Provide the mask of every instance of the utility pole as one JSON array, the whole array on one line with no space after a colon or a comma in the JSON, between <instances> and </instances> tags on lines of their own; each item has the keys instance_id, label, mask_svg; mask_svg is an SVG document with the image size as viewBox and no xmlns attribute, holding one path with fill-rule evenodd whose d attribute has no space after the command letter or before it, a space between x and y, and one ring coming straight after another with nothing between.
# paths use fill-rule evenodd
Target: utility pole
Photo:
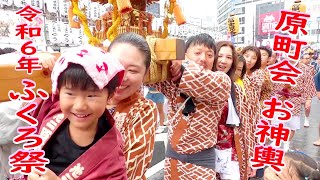
<instances>
[{"instance_id":1,"label":"utility pole","mask_svg":"<svg viewBox=\"0 0 320 180\"><path fill-rule=\"evenodd\" d=\"M252 20L253 26L252 30L253 40L253 45L255 45L255 38L254 31L255 27L254 22L254 15L253 18L253 22Z\"/></svg>"},{"instance_id":2,"label":"utility pole","mask_svg":"<svg viewBox=\"0 0 320 180\"><path fill-rule=\"evenodd\" d=\"M317 21L318 27L316 33L317 31L317 43L319 43L319 39L320 29L320 25L319 27L320 23L320 15L318 18L317 16Z\"/></svg>"}]
</instances>

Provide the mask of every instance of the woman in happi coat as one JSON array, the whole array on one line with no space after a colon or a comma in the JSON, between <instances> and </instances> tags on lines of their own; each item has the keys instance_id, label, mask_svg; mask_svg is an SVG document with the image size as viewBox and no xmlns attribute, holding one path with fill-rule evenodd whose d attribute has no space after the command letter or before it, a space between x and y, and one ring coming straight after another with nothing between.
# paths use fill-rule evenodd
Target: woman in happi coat
<instances>
[{"instance_id":1,"label":"woman in happi coat","mask_svg":"<svg viewBox=\"0 0 320 180\"><path fill-rule=\"evenodd\" d=\"M165 95L169 100L170 108L168 116L169 124L169 142L167 148L165 163L165 180L174 179L216 179L216 174L214 170L214 147L217 141L217 137L218 123L225 103L230 95L231 82L229 77L224 72L213 72L212 69L214 59L215 47L213 38L207 34L199 34L189 38L186 44L186 60L182 61L182 66L178 63L173 63L171 66L173 77L180 72L182 67L182 77L176 81L170 80L152 85Z\"/></svg>"},{"instance_id":2,"label":"woman in happi coat","mask_svg":"<svg viewBox=\"0 0 320 180\"><path fill-rule=\"evenodd\" d=\"M307 69L307 72L310 74L307 76L315 76L316 74L315 67L312 65L311 64L312 56L314 53L313 49L311 52L309 49L309 52L304 52L301 56L301 60L300 62L306 65ZM304 109L305 109L304 114L304 127L309 127L309 118L311 107L311 106L306 107L305 104L303 101L302 106L305 106Z\"/></svg>"},{"instance_id":3,"label":"woman in happi coat","mask_svg":"<svg viewBox=\"0 0 320 180\"><path fill-rule=\"evenodd\" d=\"M244 58L241 54L237 54L237 66L235 72L234 79L236 84L238 84L241 88L244 94L246 95L246 94L243 81L245 73L246 73L246 63Z\"/></svg>"},{"instance_id":4,"label":"woman in happi coat","mask_svg":"<svg viewBox=\"0 0 320 180\"><path fill-rule=\"evenodd\" d=\"M263 71L260 69L261 65L261 56L260 51L257 47L253 46L246 46L241 52L244 57L246 61L246 69L247 71L244 77L244 81L245 89L247 95L248 101L250 108L250 115L249 115L254 127L255 127L255 125L258 121L259 120L261 111L260 100L262 85L264 80Z\"/></svg>"},{"instance_id":5,"label":"woman in happi coat","mask_svg":"<svg viewBox=\"0 0 320 180\"><path fill-rule=\"evenodd\" d=\"M253 46L246 46L242 51L241 53L244 57L246 61L246 69L247 71L244 77L244 84L248 102L247 104L249 109L249 117L251 126L249 127L252 127L251 131L254 132L256 131L256 125L258 122L261 116L261 108L260 99L262 88L263 83L265 78L264 77L264 73L265 72L260 69L261 65L261 55L260 51L257 47ZM256 138L252 139L251 138L249 142L253 142L256 141ZM254 156L253 155L253 154L249 156L250 157Z\"/></svg>"},{"instance_id":6,"label":"woman in happi coat","mask_svg":"<svg viewBox=\"0 0 320 180\"><path fill-rule=\"evenodd\" d=\"M309 72L309 68L304 64L300 62L292 61L288 61L292 66L302 71L302 75L298 76L298 78L294 79L297 85L293 86L289 84L277 83L275 81L274 86L273 94L277 96L279 100L287 100L294 104L294 108L289 110L292 112L292 117L289 121L285 122L285 126L292 130L289 137L289 141L284 143L283 150L288 151L290 146L290 142L293 138L295 131L300 129L300 118L301 104L305 104L306 107L310 107L311 103L312 97L316 96L316 92L313 74ZM276 121L277 115L274 118L273 124L278 124L280 121Z\"/></svg>"},{"instance_id":7,"label":"woman in happi coat","mask_svg":"<svg viewBox=\"0 0 320 180\"><path fill-rule=\"evenodd\" d=\"M246 96L244 90L238 84L234 82L235 78L240 78L242 73L243 67L245 63L243 58L243 62L239 61L234 47L232 43L227 41L222 41L217 43L217 53L215 56L215 60L213 64L213 71L221 71L227 74L233 81L231 89L231 95L225 104L218 127L218 141L216 145L216 149L222 150L232 148L231 160L229 168L232 173L220 173L220 179L248 179L249 159L249 155L253 155L254 145L254 132L250 130L254 128L250 122L248 116L249 112ZM238 118L238 122L231 122L230 120L234 121ZM235 76L235 71L238 69L237 76Z\"/></svg>"},{"instance_id":8,"label":"woman in happi coat","mask_svg":"<svg viewBox=\"0 0 320 180\"><path fill-rule=\"evenodd\" d=\"M119 59L120 63L125 67L125 73L123 81L121 85L116 91L112 99L109 101L108 108L112 113L115 119L117 127L121 133L125 144L123 148L126 159L126 163L128 179L133 180L137 180L146 179L145 174L151 163L154 146L158 115L156 105L151 100L145 99L140 91L143 84L143 81L149 68L151 59L151 53L148 45L145 39L140 35L132 33L126 33L118 36L109 46L108 51Z\"/></svg>"}]
</instances>

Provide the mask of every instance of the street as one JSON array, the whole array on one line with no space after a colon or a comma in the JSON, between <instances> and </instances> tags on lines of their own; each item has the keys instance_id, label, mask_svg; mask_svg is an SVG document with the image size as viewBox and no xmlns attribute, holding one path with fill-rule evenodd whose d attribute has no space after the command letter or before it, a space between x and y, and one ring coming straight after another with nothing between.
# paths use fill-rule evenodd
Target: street
<instances>
[{"instance_id":1,"label":"street","mask_svg":"<svg viewBox=\"0 0 320 180\"><path fill-rule=\"evenodd\" d=\"M304 116L301 116L301 130L297 131L294 137L293 141L290 145L290 149L302 151L320 163L320 147L314 146L313 143L315 141L319 138L319 132L318 128L320 120L320 101L316 97L312 99L311 112L309 119L310 121L310 128L304 128L303 126L304 120ZM151 168L147 172L147 176L148 180L163 180L164 173L163 169L164 165L165 150L165 146L164 146L166 138L167 138L166 133L156 134L156 140L152 163ZM303 108L301 114L305 115L304 114L304 110Z\"/></svg>"}]
</instances>

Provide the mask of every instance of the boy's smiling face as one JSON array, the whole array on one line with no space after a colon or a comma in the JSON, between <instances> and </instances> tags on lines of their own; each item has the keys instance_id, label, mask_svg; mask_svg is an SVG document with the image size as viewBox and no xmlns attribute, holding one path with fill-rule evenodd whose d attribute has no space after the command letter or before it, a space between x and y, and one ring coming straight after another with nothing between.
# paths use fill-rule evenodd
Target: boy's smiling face
<instances>
[{"instance_id":1,"label":"boy's smiling face","mask_svg":"<svg viewBox=\"0 0 320 180\"><path fill-rule=\"evenodd\" d=\"M108 90L106 88L102 90L96 89L81 90L80 88L74 88L70 85L67 84L62 86L59 92L60 104L61 111L64 113L65 117L69 119L71 128L74 127L79 129L86 130L97 127L98 120L102 115L105 111L105 107L106 107L109 96Z\"/></svg>"}]
</instances>

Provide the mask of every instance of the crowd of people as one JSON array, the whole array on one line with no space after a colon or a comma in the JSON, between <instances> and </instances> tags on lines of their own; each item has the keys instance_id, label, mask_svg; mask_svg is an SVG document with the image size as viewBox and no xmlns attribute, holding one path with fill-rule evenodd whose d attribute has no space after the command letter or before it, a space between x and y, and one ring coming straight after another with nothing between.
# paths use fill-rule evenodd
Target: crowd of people
<instances>
[{"instance_id":1,"label":"crowd of people","mask_svg":"<svg viewBox=\"0 0 320 180\"><path fill-rule=\"evenodd\" d=\"M34 169L28 176L14 175L9 173L8 157L20 147L12 143L15 133L9 136L4 136L9 131L14 132L17 126L1 125L5 122L16 123L20 121L15 115L16 111L26 105L20 102L6 102L0 103L0 136L6 137L6 141L1 141L1 176L10 179L16 178L33 180L42 179L146 179L146 172L152 161L156 134L159 126L168 126L168 142L165 155L164 179L201 179L212 180L217 179L232 180L247 179L257 177L263 169L252 168L250 160L254 155L254 147L258 144L255 136L256 126L262 117L261 112L265 107L264 101L274 97L294 103L293 117L284 125L291 130L289 141L282 144L281 148L288 152L290 148L290 143L296 131L300 129L301 105L305 108L305 119L304 126L308 127L312 98L316 96L320 99L320 59L317 52L308 47L302 52L300 61L288 61L304 73L297 78L297 86L273 83L268 67L282 61L272 49L266 46L258 47L250 45L243 48L236 48L232 42L226 41L217 42L209 35L203 33L189 37L186 42L185 59L171 61L170 69L171 77L165 81L147 85L150 89L147 97L142 96L143 83L151 63L152 51L144 38L134 33L126 33L118 36L110 45L107 52L89 45L73 48L62 53L58 59L49 53L39 59L43 67L52 71L52 97L46 100L36 99L37 109L30 114L38 120L38 133L43 139L42 149L50 162L46 167L46 173L42 174ZM276 173L269 168L265 169L264 179L294 179L307 177L313 179L320 178L318 167L312 160L305 161L301 157L295 165L298 155L285 155L286 168L280 173ZM168 113L163 113L165 97L168 102ZM285 96L280 93L285 88L290 90L289 96ZM81 172L71 173L77 165L82 167ZM55 120L54 129L47 126ZM296 168L296 173L291 173L288 168ZM305 167L309 171L300 171L300 167ZM270 124L279 124L275 118ZM320 146L320 139L313 144ZM104 64L104 70L97 67ZM10 103L14 103L15 107L9 107ZM274 145L270 139L267 144Z\"/></svg>"}]
</instances>

